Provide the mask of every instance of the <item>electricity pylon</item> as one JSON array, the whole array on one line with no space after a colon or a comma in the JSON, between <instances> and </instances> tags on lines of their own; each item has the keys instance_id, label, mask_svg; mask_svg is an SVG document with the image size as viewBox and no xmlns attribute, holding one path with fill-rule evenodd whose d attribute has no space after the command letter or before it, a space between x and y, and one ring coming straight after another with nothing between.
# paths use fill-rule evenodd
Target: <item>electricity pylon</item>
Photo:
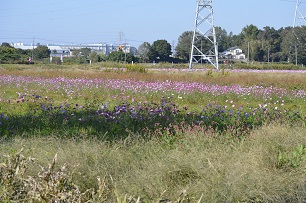
<instances>
[{"instance_id":1,"label":"electricity pylon","mask_svg":"<svg viewBox=\"0 0 306 203\"><path fill-rule=\"evenodd\" d=\"M297 25L297 21L298 19L302 19L302 21L306 22L306 20L304 16L300 10L299 8L301 3L303 3L299 0L296 1L296 6L294 18L293 29L293 35L295 38L295 65L298 65L298 49L297 47L299 39L298 38L295 33L295 28Z\"/></svg>"},{"instance_id":2,"label":"electricity pylon","mask_svg":"<svg viewBox=\"0 0 306 203\"><path fill-rule=\"evenodd\" d=\"M299 7L302 2L299 0L296 1L296 6L294 19L293 28L296 27L297 19L301 19L305 21L303 22L306 22L306 20L304 16L300 10Z\"/></svg>"},{"instance_id":3,"label":"electricity pylon","mask_svg":"<svg viewBox=\"0 0 306 203\"><path fill-rule=\"evenodd\" d=\"M214 18L212 0L197 0L197 5L195 21L195 25L192 42L189 67L191 69L193 65L203 61L206 61L210 63L217 69L219 69L218 58L218 48L216 40L216 36L214 24ZM204 47L203 45L204 42Z\"/></svg>"}]
</instances>

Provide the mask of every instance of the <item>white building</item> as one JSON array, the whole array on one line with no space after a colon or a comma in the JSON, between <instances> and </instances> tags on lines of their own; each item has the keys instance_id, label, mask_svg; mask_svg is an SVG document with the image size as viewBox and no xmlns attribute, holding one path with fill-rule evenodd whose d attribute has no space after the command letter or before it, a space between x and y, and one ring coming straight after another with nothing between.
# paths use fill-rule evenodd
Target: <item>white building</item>
<instances>
[{"instance_id":1,"label":"white building","mask_svg":"<svg viewBox=\"0 0 306 203\"><path fill-rule=\"evenodd\" d=\"M243 50L238 47L233 47L228 49L222 53L223 58L230 59L245 60L246 58L245 54L241 51Z\"/></svg>"},{"instance_id":2,"label":"white building","mask_svg":"<svg viewBox=\"0 0 306 203\"><path fill-rule=\"evenodd\" d=\"M60 46L56 45L47 45L48 48L51 52L50 56L53 57L67 57L71 56L71 54L69 50L68 49L64 49Z\"/></svg>"},{"instance_id":3,"label":"white building","mask_svg":"<svg viewBox=\"0 0 306 203\"><path fill-rule=\"evenodd\" d=\"M9 45L11 45L11 46L17 49L23 49L24 50L33 49L37 48L37 45L34 45L34 47L31 43L31 45L22 43L14 43Z\"/></svg>"},{"instance_id":4,"label":"white building","mask_svg":"<svg viewBox=\"0 0 306 203\"><path fill-rule=\"evenodd\" d=\"M132 53L130 54L136 55L138 50L134 47L129 46L131 45L126 44L118 46L119 45L105 44L101 44L103 43L99 44L74 44L66 45L68 44L60 45L50 45L52 44L45 45L50 49L51 53L50 56L66 57L73 56L73 50L85 48L88 48L98 53L103 53L101 54L107 55L114 51L120 50L119 49L119 47L123 51L127 53ZM14 44L10 44L15 48L18 48L26 50L27 49L33 49L37 48L37 45L32 45L21 43L12 43Z\"/></svg>"}]
</instances>

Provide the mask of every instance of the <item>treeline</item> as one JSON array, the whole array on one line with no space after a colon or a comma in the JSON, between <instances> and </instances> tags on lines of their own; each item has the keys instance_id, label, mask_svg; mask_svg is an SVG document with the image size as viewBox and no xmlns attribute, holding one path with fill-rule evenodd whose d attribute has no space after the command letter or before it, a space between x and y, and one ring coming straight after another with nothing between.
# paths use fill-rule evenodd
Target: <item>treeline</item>
<instances>
[{"instance_id":1,"label":"treeline","mask_svg":"<svg viewBox=\"0 0 306 203\"><path fill-rule=\"evenodd\" d=\"M107 55L102 54L88 48L85 48L70 50L71 53L69 57L59 58L61 57L53 57L57 54L56 50L51 51L47 46L39 45L35 48L29 50L17 49L13 47L8 43L4 42L0 47L0 64L12 63L25 64L37 62L47 62L62 63L64 59L66 64L79 64L86 63L89 61L94 63L99 62L108 61L125 63L142 62L173 62L178 59L175 59L171 56L172 52L171 53L172 46L165 40L157 40L151 45L145 42L144 44L149 46L142 48L142 44L140 47L144 54L134 56L133 54L125 52L120 47L118 50L114 51ZM51 55L53 55L52 60L49 61L49 59Z\"/></svg>"},{"instance_id":2,"label":"treeline","mask_svg":"<svg viewBox=\"0 0 306 203\"><path fill-rule=\"evenodd\" d=\"M29 64L37 62L49 62L50 64L49 57L50 59L51 50L47 46L39 45L36 48L24 50L19 48L17 49L13 47L8 43L4 42L0 47L0 64ZM122 50L117 51L112 53L107 57L102 54L97 53L88 48L78 49L72 50L73 54L73 57L67 57L64 59L67 63L78 64L86 63L89 60L93 62L99 62L108 60L120 62L118 61L125 61L129 63L136 60L132 54L128 53L124 54ZM62 63L62 59L59 57L52 57L52 63L58 63L56 64Z\"/></svg>"},{"instance_id":3,"label":"treeline","mask_svg":"<svg viewBox=\"0 0 306 203\"><path fill-rule=\"evenodd\" d=\"M289 27L281 28L277 30L272 27L267 26L261 29L251 24L244 27L240 33L236 35L231 32L229 33L220 27L216 27L216 34L218 45L218 49L220 53L232 47L237 46L241 48L250 61L263 62L281 62L295 64L306 64L306 26L296 27ZM193 31L185 31L179 36L177 45L174 50L170 43L165 40L157 40L152 43L146 42L142 43L138 48L138 54L135 56L129 53L125 53L121 50L114 51L107 56L95 52L87 48L76 50L72 50L74 57L70 57L64 60L74 63L84 63L89 60L93 62L110 61L130 63L134 62L149 63L167 62L182 63L188 62L190 55L190 51L193 35ZM16 49L12 47L7 43L3 43L0 47L0 63L28 63L30 58L34 57L35 61L50 57L51 52L47 46L39 46L32 50L28 50ZM200 47L204 50L208 50L212 43L207 43L207 39L203 37L203 39L197 41L197 47Z\"/></svg>"},{"instance_id":4,"label":"treeline","mask_svg":"<svg viewBox=\"0 0 306 203\"><path fill-rule=\"evenodd\" d=\"M246 56L249 56L250 61L265 62L284 62L291 63L306 64L306 26L296 27L289 27L281 28L277 30L272 27L267 26L261 29L251 24L243 28L241 32L237 35L230 33L220 27L216 27L216 35L219 52L221 53L231 47L237 46L242 49ZM188 31L180 35L176 49L177 57L187 60L190 54L190 45L193 33L194 32ZM206 46L205 39L203 41L197 43L203 43L197 45L205 50Z\"/></svg>"},{"instance_id":5,"label":"treeline","mask_svg":"<svg viewBox=\"0 0 306 203\"><path fill-rule=\"evenodd\" d=\"M0 64L11 63L25 64L29 63L33 63L33 62L32 58L41 59L50 57L50 55L51 51L49 50L47 46L38 45L35 49L30 50L16 49L13 47L8 43L4 42L0 47Z\"/></svg>"}]
</instances>

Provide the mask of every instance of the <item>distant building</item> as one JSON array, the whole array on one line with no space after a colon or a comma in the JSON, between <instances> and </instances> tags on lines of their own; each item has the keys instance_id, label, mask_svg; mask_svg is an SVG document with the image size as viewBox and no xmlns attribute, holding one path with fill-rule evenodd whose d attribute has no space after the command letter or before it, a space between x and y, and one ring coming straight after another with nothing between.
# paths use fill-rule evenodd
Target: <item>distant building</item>
<instances>
[{"instance_id":1,"label":"distant building","mask_svg":"<svg viewBox=\"0 0 306 203\"><path fill-rule=\"evenodd\" d=\"M11 45L11 46L17 49L23 49L24 50L33 49L37 48L37 45L33 45L35 46L31 45L22 43L14 43L9 45Z\"/></svg>"},{"instance_id":2,"label":"distant building","mask_svg":"<svg viewBox=\"0 0 306 203\"><path fill-rule=\"evenodd\" d=\"M49 48L51 52L50 56L53 57L67 57L71 56L71 54L70 50L66 49L64 49L60 46L56 45L47 45L48 49Z\"/></svg>"},{"instance_id":3,"label":"distant building","mask_svg":"<svg viewBox=\"0 0 306 203\"><path fill-rule=\"evenodd\" d=\"M226 59L232 59L241 60L245 60L246 58L245 54L241 51L243 50L238 47L232 47L226 50L227 51L222 52L222 57Z\"/></svg>"},{"instance_id":4,"label":"distant building","mask_svg":"<svg viewBox=\"0 0 306 203\"><path fill-rule=\"evenodd\" d=\"M81 49L84 48L88 48L95 52L100 53L105 55L109 55L111 52L116 51L120 49L125 52L128 53L135 55L137 54L137 49L134 47L129 46L131 45L126 44L118 46L119 45L105 44L75 44L65 45L67 44L61 45L57 45L47 44L49 45L45 45L50 49L51 53L50 56L53 57L70 57L74 55L73 50ZM34 49L38 46L36 45L30 45L22 43L14 43L10 45L14 47L14 48L18 48L26 50L29 49Z\"/></svg>"}]
</instances>

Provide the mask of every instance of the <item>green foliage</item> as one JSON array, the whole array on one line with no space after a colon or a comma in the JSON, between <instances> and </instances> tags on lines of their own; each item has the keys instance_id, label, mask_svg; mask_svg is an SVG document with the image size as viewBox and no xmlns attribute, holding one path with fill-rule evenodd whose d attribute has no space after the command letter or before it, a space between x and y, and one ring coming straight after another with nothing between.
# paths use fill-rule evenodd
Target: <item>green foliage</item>
<instances>
[{"instance_id":1,"label":"green foliage","mask_svg":"<svg viewBox=\"0 0 306 203\"><path fill-rule=\"evenodd\" d=\"M9 46L0 46L0 64L3 63L12 63L17 60L19 60L20 56L17 52L16 49L13 48Z\"/></svg>"},{"instance_id":2,"label":"green foliage","mask_svg":"<svg viewBox=\"0 0 306 203\"><path fill-rule=\"evenodd\" d=\"M231 47L237 46L238 45L233 42L234 38L234 36L228 34L226 30L221 28L222 27L215 27L216 37L216 39L218 43L218 51L221 52L222 52Z\"/></svg>"},{"instance_id":3,"label":"green foliage","mask_svg":"<svg viewBox=\"0 0 306 203\"><path fill-rule=\"evenodd\" d=\"M38 45L40 46L36 46L38 47L34 49L34 59L38 59L49 58L50 56L51 51L49 50L47 46L46 46Z\"/></svg>"},{"instance_id":4,"label":"green foliage","mask_svg":"<svg viewBox=\"0 0 306 203\"><path fill-rule=\"evenodd\" d=\"M132 63L132 61L136 62L136 58L130 53L125 53L122 51L115 51L113 52L112 52L108 55L107 59L110 61L119 62L124 63L124 62L128 63Z\"/></svg>"},{"instance_id":5,"label":"green foliage","mask_svg":"<svg viewBox=\"0 0 306 203\"><path fill-rule=\"evenodd\" d=\"M83 57L87 58L91 52L91 49L89 48L82 48L80 49L73 49L72 51L73 55L75 55L77 57Z\"/></svg>"},{"instance_id":6,"label":"green foliage","mask_svg":"<svg viewBox=\"0 0 306 203\"><path fill-rule=\"evenodd\" d=\"M138 54L140 58L140 62L145 63L149 62L149 54L151 47L150 43L146 42L145 42L141 44L138 49Z\"/></svg>"},{"instance_id":7,"label":"green foliage","mask_svg":"<svg viewBox=\"0 0 306 203\"><path fill-rule=\"evenodd\" d=\"M297 57L297 63L300 64L306 64L306 53L305 55L306 48L305 43L306 45L306 26L301 26L303 27L297 27L293 28L293 35L291 39L291 49L292 51L291 56L291 60L294 64L295 62L295 57ZM296 52L298 53L295 53Z\"/></svg>"},{"instance_id":8,"label":"green foliage","mask_svg":"<svg viewBox=\"0 0 306 203\"><path fill-rule=\"evenodd\" d=\"M60 168L56 168L57 157L57 153L48 167L40 166L41 170L37 176L27 176L27 169L36 163L32 157L26 158L22 153L23 149L17 153L10 155L3 155L0 159L0 201L3 202L60 202L109 202L112 198L117 203L138 203L142 202L140 196L137 198L126 194L122 196L116 187L111 176L105 177L102 181L100 177L97 177L97 188L91 188L81 191L76 183L74 183L72 178L73 174L68 171L66 164ZM179 196L175 203L189 201L189 196L185 189ZM189 176L188 174L184 174L180 171L178 172L179 176ZM162 199L157 202L160 202L166 201ZM171 175L170 179L176 178ZM199 201L200 201L203 195L202 195Z\"/></svg>"},{"instance_id":9,"label":"green foliage","mask_svg":"<svg viewBox=\"0 0 306 203\"><path fill-rule=\"evenodd\" d=\"M259 30L255 25L251 24L252 25L248 25L243 28L242 33L243 36L247 43L248 42L249 42L256 39L259 32Z\"/></svg>"},{"instance_id":10,"label":"green foliage","mask_svg":"<svg viewBox=\"0 0 306 203\"><path fill-rule=\"evenodd\" d=\"M288 167L291 168L296 168L300 166L302 164L304 164L303 168L306 173L306 146L301 144L299 145L291 151L284 151L283 149L279 149L277 160L277 167L284 168Z\"/></svg>"},{"instance_id":11,"label":"green foliage","mask_svg":"<svg viewBox=\"0 0 306 203\"><path fill-rule=\"evenodd\" d=\"M172 54L171 49L171 45L165 40L156 40L158 41L154 41L151 47L149 56L152 61L156 60L157 61L161 61L165 62L169 60L170 55Z\"/></svg>"},{"instance_id":12,"label":"green foliage","mask_svg":"<svg viewBox=\"0 0 306 203\"><path fill-rule=\"evenodd\" d=\"M294 84L297 90L304 90L303 83L292 83L298 80L303 81L303 74L290 75L290 81L278 80L279 74L268 75L274 80L265 80L268 74L233 73L227 78L224 70L212 73L213 78L205 76L206 72L192 72L166 71L156 74L138 74L146 67L140 64L128 65L108 62L90 66L74 66L70 69L63 65L63 70L57 71L58 66L51 65L44 68L12 65L1 66L3 75L30 75L48 78L60 76L52 86L65 86L65 89L53 89L38 80L21 81L21 77L9 86L2 82L0 113L0 134L2 135L0 145L0 202L119 202L125 203L156 202L291 202L301 202L305 196L305 119L300 106L304 104L304 99L282 96L284 106L289 102L297 107L289 109L280 105L281 101L278 96L272 96L268 104L262 107L252 103L252 95L235 96L228 93L214 97L207 94L192 93L181 95L149 91L142 95L135 93L132 89L105 91L100 87L95 90L86 85L74 90L73 85L66 85L65 78L74 78L77 83L84 77L96 80L111 77L116 78L117 84L122 83L121 78L132 78L136 80L149 80L197 81L214 84L243 84L268 86ZM110 68L118 67L117 72L107 74L103 71L98 70L101 66ZM6 155L22 148L27 155ZM57 152L59 159L48 164ZM124 73L124 67L128 70L136 74ZM229 99L225 106L217 104ZM37 159L26 158L29 154ZM267 101L260 97L259 102ZM104 103L112 98L108 105ZM7 77L10 81L15 77Z\"/></svg>"},{"instance_id":13,"label":"green foliage","mask_svg":"<svg viewBox=\"0 0 306 203\"><path fill-rule=\"evenodd\" d=\"M129 72L136 72L143 73L147 73L147 70L145 66L136 64L127 64L126 67L126 71Z\"/></svg>"},{"instance_id":14,"label":"green foliage","mask_svg":"<svg viewBox=\"0 0 306 203\"><path fill-rule=\"evenodd\" d=\"M197 125L208 130L210 129L223 135L228 135L242 138L249 135L251 131L267 123L275 122L284 123L299 123L305 125L306 121L299 113L290 111L282 111L274 109L243 107L233 109L223 106L209 104L200 111L189 112L186 107L180 108L170 99L162 98L159 104L154 102L134 103L130 103L125 100L111 108L106 105L102 105L98 100L86 101L84 105L69 103L55 105L52 99L44 99L37 95L29 97L23 97L20 105L26 110L23 115L16 115L12 112L0 115L0 133L3 138L11 138L15 135L22 134L26 137L39 129L41 136L46 136L50 134L56 134L67 137L78 137L82 135L83 130L88 137L104 137L104 139L115 140L125 138L131 133L135 133L144 136L149 132L158 132L162 135L176 136L180 129L191 126ZM107 133L107 137L103 136Z\"/></svg>"},{"instance_id":15,"label":"green foliage","mask_svg":"<svg viewBox=\"0 0 306 203\"><path fill-rule=\"evenodd\" d=\"M213 70L211 69L210 68L207 72L207 76L212 77L213 75Z\"/></svg>"},{"instance_id":16,"label":"green foliage","mask_svg":"<svg viewBox=\"0 0 306 203\"><path fill-rule=\"evenodd\" d=\"M295 64L287 63L268 63L270 64L264 63L254 63L250 64L242 63L237 62L236 64L235 62L233 68L236 69L242 69L259 70L296 70L303 69L303 67L297 66L293 65Z\"/></svg>"},{"instance_id":17,"label":"green foliage","mask_svg":"<svg viewBox=\"0 0 306 203\"><path fill-rule=\"evenodd\" d=\"M26 50L20 49L16 49L17 54L18 54L24 59L26 59L30 57L31 55L32 57L32 50Z\"/></svg>"},{"instance_id":18,"label":"green foliage","mask_svg":"<svg viewBox=\"0 0 306 203\"><path fill-rule=\"evenodd\" d=\"M92 63L99 62L101 60L99 54L98 56L97 52L91 52L88 57L92 62Z\"/></svg>"},{"instance_id":19,"label":"green foliage","mask_svg":"<svg viewBox=\"0 0 306 203\"><path fill-rule=\"evenodd\" d=\"M306 159L298 166L285 170L274 165L278 155L277 150L271 150L280 145L283 149L287 148L288 155L297 150L298 157L303 157L300 145L305 142L305 129L279 125L269 125L253 132L252 137L240 141L233 138L228 140L222 139L215 134L209 134L204 130L196 126L182 129L181 135L171 147L167 147L154 139L147 141L142 139L136 134L117 142L112 143L95 139L89 139L85 137L79 140L34 137L26 139L19 138L8 142L2 142L0 146L0 202L54 202L62 198L63 202L107 202L127 203L156 202L188 202L192 203L201 202L252 202L256 201L261 202L301 202L305 196L304 180L306 172L303 167ZM21 147L25 148L22 152L16 153Z\"/></svg>"},{"instance_id":20,"label":"green foliage","mask_svg":"<svg viewBox=\"0 0 306 203\"><path fill-rule=\"evenodd\" d=\"M178 57L184 60L189 60L190 56L190 51L192 42L193 32L191 31L186 31L178 38L178 42L176 48L175 48L177 56Z\"/></svg>"},{"instance_id":21,"label":"green foliage","mask_svg":"<svg viewBox=\"0 0 306 203\"><path fill-rule=\"evenodd\" d=\"M5 42L4 42L0 45L3 47L13 48L9 43Z\"/></svg>"}]
</instances>

